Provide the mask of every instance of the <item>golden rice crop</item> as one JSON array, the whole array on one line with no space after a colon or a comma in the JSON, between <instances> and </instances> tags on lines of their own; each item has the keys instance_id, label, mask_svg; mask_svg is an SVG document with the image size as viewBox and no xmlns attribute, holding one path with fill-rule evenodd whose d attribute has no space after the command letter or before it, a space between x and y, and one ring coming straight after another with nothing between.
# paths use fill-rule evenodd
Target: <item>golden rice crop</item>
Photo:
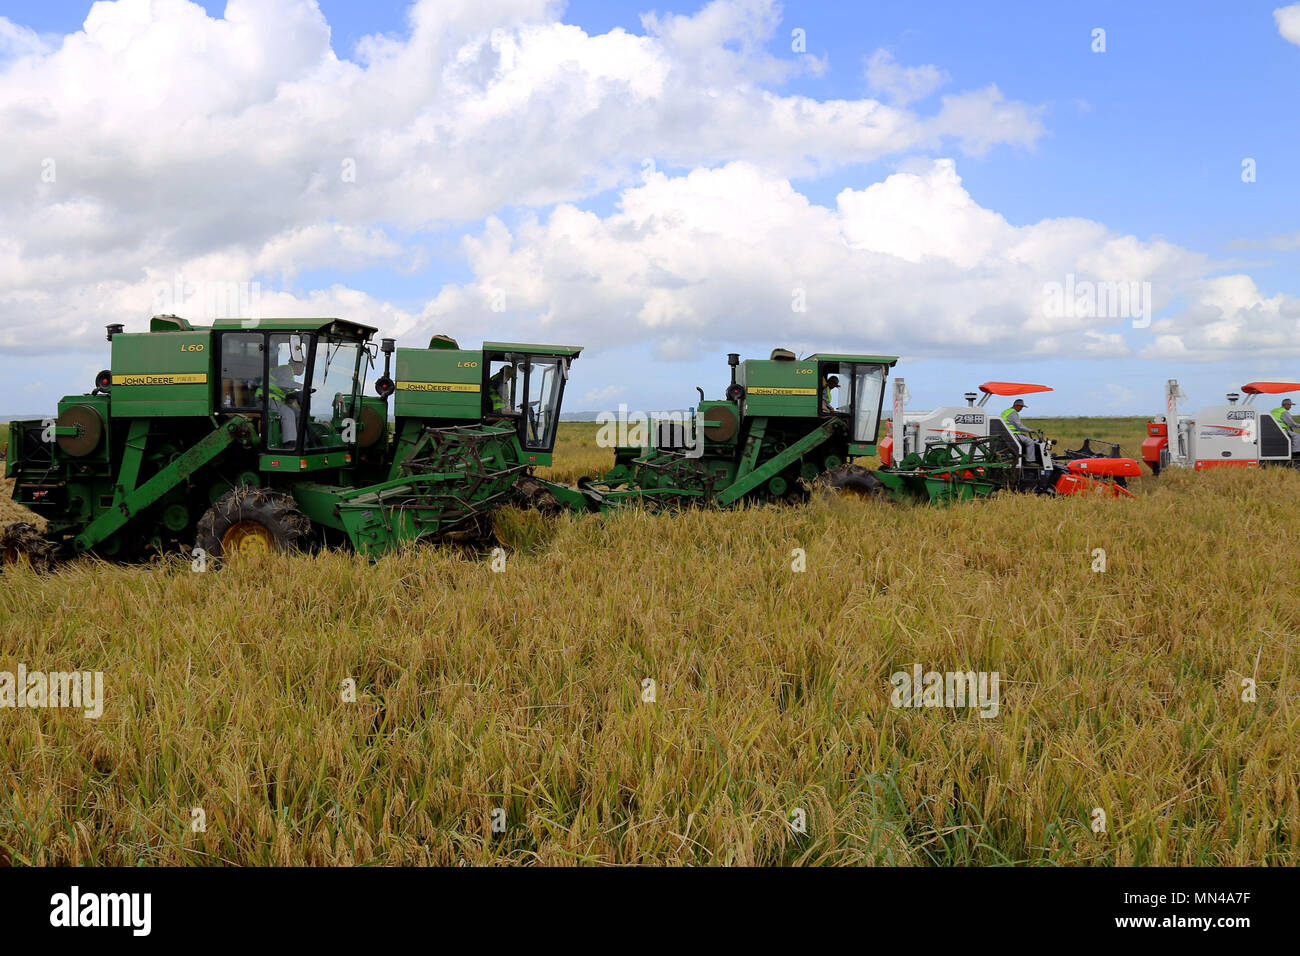
<instances>
[{"instance_id":1,"label":"golden rice crop","mask_svg":"<svg viewBox=\"0 0 1300 956\"><path fill-rule=\"evenodd\" d=\"M108 701L98 721L68 710L0 710L0 863L29 864L1276 864L1300 864L1300 720L1295 579L1298 474L1284 471L1182 473L1134 481L1135 501L1014 496L936 508L821 496L806 506L558 518L505 510L497 522L507 561L498 574L488 550L422 546L373 562L342 552L270 557L200 574L179 556L125 568L85 558L43 577L22 566L0 577L0 669L103 670ZM892 707L890 675L919 663L925 670L998 671L1001 710L990 720L969 709ZM569 479L607 466L610 452L591 448L592 425L565 425L555 476ZM1134 454L1142 423L1065 420L1049 430L1067 437L1119 434Z\"/></svg>"}]
</instances>

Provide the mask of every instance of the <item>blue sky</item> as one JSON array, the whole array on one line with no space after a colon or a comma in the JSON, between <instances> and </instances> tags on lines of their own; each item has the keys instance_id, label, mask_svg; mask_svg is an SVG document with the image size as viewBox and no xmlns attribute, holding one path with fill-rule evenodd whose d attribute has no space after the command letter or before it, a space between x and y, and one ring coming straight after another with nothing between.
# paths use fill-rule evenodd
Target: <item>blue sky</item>
<instances>
[{"instance_id":1,"label":"blue sky","mask_svg":"<svg viewBox=\"0 0 1300 956\"><path fill-rule=\"evenodd\" d=\"M842 190L861 190L920 165L951 156L968 198L1016 228L1056 219L1096 223L1111 235L1178 247L1181 260L1203 259L1194 276L1185 264L1170 269L1192 283L1236 274L1246 275L1279 313L1266 334L1248 335L1248 316L1233 347L1183 360L1142 354L1153 333L1112 323L1127 350L1085 358L1066 340L1036 355L1017 354L1014 322L1006 349L955 340L948 350L909 339L911 319L899 317L896 345L886 316L873 335L875 350L902 352L901 366L917 405L945 403L986 377L1048 382L1059 389L1036 404L1043 413L1139 413L1159 411L1163 380L1177 376L1197 404L1253 377L1300 378L1296 352L1274 347L1293 325L1300 243L1276 238L1300 234L1300 132L1294 100L1300 85L1300 47L1279 35L1274 2L1021 3L920 2L786 3L762 47L776 60L792 60L791 30L804 30L808 54L824 59L825 69L758 84L782 96L827 101L884 98L865 78L866 60L885 49L900 67L932 66L945 76L941 88L906 105L923 118L938 112L940 96L996 86L1002 97L1036 111L1041 134L972 151L948 139L837 162L816 175L790 165L772 170L810 203L833 210ZM407 249L425 250L414 270L381 255L348 267L334 255L300 262L289 284L275 271L256 272L257 282L301 295L339 285L416 316L447 286L470 287L478 278L459 241L485 235L487 215L411 224L377 213L355 219ZM784 341L746 339L743 322L703 314L698 325L718 331L698 341L699 360L666 354L643 336L624 348L602 339L574 369L570 408L620 401L651 409L687 403L697 382L711 392L725 383L725 353L733 348L753 356ZM31 381L30 349L0 349L0 413L37 411L81 385L85 370L105 365L106 355L89 332L66 348L45 352L38 388ZM360 60L358 41L377 34L409 40L408 3L321 1L335 55ZM572 1L558 18L594 37L617 28L643 36L642 12L698 14L703 5ZM56 46L85 21L88 4L43 0L37 3L4 2L0 14ZM606 187L564 195L562 202L605 219L615 216L637 171L632 167ZM491 209L519 243L531 217L546 223L558 204L504 195ZM674 165L668 148L651 156L670 180L751 157L732 150ZM1174 291L1158 315L1189 323L1206 321L1192 289L1168 280ZM589 330L560 320L549 337L570 340ZM421 344L432 327L416 321L402 344ZM843 344L820 325L816 344L830 350ZM1094 28L1105 29L1105 53L1092 51ZM1242 182L1242 162L1255 160L1256 181ZM23 221L9 216L6 232L23 239ZM212 19L223 16L225 3L203 3ZM820 145L813 137L802 148L815 159ZM500 337L485 321L480 338ZM326 209L326 222L351 221ZM351 316L377 325L374 315ZM526 328L526 314L510 318Z\"/></svg>"}]
</instances>

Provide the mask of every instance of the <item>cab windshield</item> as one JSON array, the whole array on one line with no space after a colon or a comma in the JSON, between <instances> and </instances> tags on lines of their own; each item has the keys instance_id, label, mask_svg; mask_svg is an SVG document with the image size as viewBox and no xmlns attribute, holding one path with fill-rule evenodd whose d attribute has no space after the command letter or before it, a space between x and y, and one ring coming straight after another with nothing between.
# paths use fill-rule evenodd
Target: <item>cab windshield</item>
<instances>
[{"instance_id":1,"label":"cab windshield","mask_svg":"<svg viewBox=\"0 0 1300 956\"><path fill-rule=\"evenodd\" d=\"M524 443L529 449L548 450L552 447L557 422L563 375L562 358L556 357L541 358L535 357L528 362L526 379L527 385L527 400L525 406L525 426Z\"/></svg>"},{"instance_id":2,"label":"cab windshield","mask_svg":"<svg viewBox=\"0 0 1300 956\"><path fill-rule=\"evenodd\" d=\"M823 363L821 371L821 393L820 404L823 414L835 414L849 418L852 442L872 444L876 442L885 378L885 365L843 362Z\"/></svg>"},{"instance_id":3,"label":"cab windshield","mask_svg":"<svg viewBox=\"0 0 1300 956\"><path fill-rule=\"evenodd\" d=\"M343 434L349 420L355 421L357 417L357 400L360 390L359 373L362 350L358 342L331 336L317 338L311 370L311 391L308 398L309 420L305 448L339 447L345 443Z\"/></svg>"},{"instance_id":4,"label":"cab windshield","mask_svg":"<svg viewBox=\"0 0 1300 956\"><path fill-rule=\"evenodd\" d=\"M563 356L500 352L486 355L486 391L483 411L485 416L516 419L521 443L527 450L549 452L553 448L569 359Z\"/></svg>"},{"instance_id":5,"label":"cab windshield","mask_svg":"<svg viewBox=\"0 0 1300 956\"><path fill-rule=\"evenodd\" d=\"M859 365L854 368L853 379L853 414L852 441L872 444L876 442L884 382L884 367L877 365Z\"/></svg>"}]
</instances>

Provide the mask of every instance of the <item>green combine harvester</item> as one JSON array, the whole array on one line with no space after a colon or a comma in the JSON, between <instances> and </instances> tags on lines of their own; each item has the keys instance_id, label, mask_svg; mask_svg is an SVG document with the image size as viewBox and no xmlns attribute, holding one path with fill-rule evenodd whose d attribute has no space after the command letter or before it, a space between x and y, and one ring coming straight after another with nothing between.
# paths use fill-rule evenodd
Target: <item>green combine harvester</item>
<instances>
[{"instance_id":1,"label":"green combine harvester","mask_svg":"<svg viewBox=\"0 0 1300 956\"><path fill-rule=\"evenodd\" d=\"M701 388L699 406L684 416L665 416L649 424L646 443L615 447L615 468L599 478L580 481L576 489L528 476L518 483L522 499L544 512L561 510L604 511L635 503L653 508L769 502L795 503L806 498L812 485L861 490L864 482L873 489L880 484L850 459L875 455L886 378L898 357L862 354L815 354L802 359L786 349L775 349L769 359L741 360L735 352L727 357L732 376L722 399L706 400Z\"/></svg>"},{"instance_id":2,"label":"green combine harvester","mask_svg":"<svg viewBox=\"0 0 1300 956\"><path fill-rule=\"evenodd\" d=\"M120 325L108 326L112 368L98 374L91 393L61 399L55 419L12 422L5 464L15 500L47 520L44 532L24 521L0 531L0 562L25 556L38 568L84 553L119 559L194 544L202 557L346 543L365 554L377 554L406 542L472 527L491 506L510 497L515 481L536 464L549 464L568 367L580 348L487 342L481 350L463 350L441 335L426 349L397 349L383 339L384 374L376 383L378 399L360 395L367 371L378 359L373 327L336 319L225 319L201 328L175 316L155 316L147 333L124 333ZM387 399L394 394L393 431L390 439ZM392 352L397 351L397 382L390 379Z\"/></svg>"}]
</instances>

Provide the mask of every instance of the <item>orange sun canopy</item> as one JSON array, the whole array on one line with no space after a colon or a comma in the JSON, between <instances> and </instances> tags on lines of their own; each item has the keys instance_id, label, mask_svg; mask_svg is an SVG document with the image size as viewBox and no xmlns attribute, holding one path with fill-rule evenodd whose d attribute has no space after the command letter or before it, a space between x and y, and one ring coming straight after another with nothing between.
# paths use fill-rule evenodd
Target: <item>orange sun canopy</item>
<instances>
[{"instance_id":1,"label":"orange sun canopy","mask_svg":"<svg viewBox=\"0 0 1300 956\"><path fill-rule=\"evenodd\" d=\"M1252 382L1243 386L1241 390L1248 394L1276 394L1300 390L1300 383L1292 382Z\"/></svg>"},{"instance_id":2,"label":"orange sun canopy","mask_svg":"<svg viewBox=\"0 0 1300 956\"><path fill-rule=\"evenodd\" d=\"M1019 395L1054 390L1048 386L1033 384L1005 382L987 382L979 386L982 392L993 395L1006 396Z\"/></svg>"}]
</instances>

